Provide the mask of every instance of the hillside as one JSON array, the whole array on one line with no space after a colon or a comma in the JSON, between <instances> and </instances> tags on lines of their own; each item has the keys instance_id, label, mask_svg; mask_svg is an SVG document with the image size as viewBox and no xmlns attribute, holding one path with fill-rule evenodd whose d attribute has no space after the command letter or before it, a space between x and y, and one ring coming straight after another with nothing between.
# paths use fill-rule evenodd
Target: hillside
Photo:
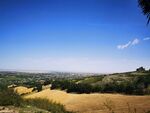
<instances>
[{"instance_id":1,"label":"hillside","mask_svg":"<svg viewBox=\"0 0 150 113\"><path fill-rule=\"evenodd\" d=\"M106 104L114 109L115 113L120 113L124 112L127 113L129 109L130 108L133 112L135 107L137 111L137 113L141 113L145 110L146 111L150 110L150 96L134 96L115 94L100 94L96 93L92 94L73 94L67 93L63 91L53 90L47 89L40 92L25 96L25 98L46 98L54 101L59 102L65 105L66 109L72 111L77 111L80 113L108 113L108 107L107 109L105 104Z\"/></svg>"},{"instance_id":2,"label":"hillside","mask_svg":"<svg viewBox=\"0 0 150 113\"><path fill-rule=\"evenodd\" d=\"M77 112L82 113L112 113L114 110L114 113L149 113L150 109L150 72L148 71L133 71L135 72L118 73L103 75L99 75L97 74L90 76L89 75L85 76L70 76L65 77L57 75L58 76L47 75L38 73L38 74L19 73L15 72L14 73L4 72L0 72L0 106L6 106L10 105L14 106L17 105L21 106L20 109L16 106L18 113L21 109L22 112L27 113L31 111L39 112L43 110L47 110L42 112L51 112L52 110L57 111L64 111L61 113L69 113L68 110ZM22 97L26 100L27 98L27 102L22 101ZM47 100L39 100L39 98L45 99ZM13 90L12 89L16 92L8 92ZM9 96L12 95L12 97Z\"/></svg>"},{"instance_id":3,"label":"hillside","mask_svg":"<svg viewBox=\"0 0 150 113\"><path fill-rule=\"evenodd\" d=\"M77 79L56 79L51 82L52 89L58 89L65 90L70 93L96 93L94 92L101 93L118 93L132 95L149 95L150 93L150 71L134 71L134 72L116 73L112 74L102 75L88 76Z\"/></svg>"}]
</instances>

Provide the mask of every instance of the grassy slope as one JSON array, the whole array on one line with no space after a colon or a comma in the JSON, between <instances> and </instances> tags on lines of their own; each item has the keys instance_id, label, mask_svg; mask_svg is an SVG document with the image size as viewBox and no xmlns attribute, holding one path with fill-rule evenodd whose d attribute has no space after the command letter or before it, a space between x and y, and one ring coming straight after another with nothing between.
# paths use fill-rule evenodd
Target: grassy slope
<instances>
[{"instance_id":1,"label":"grassy slope","mask_svg":"<svg viewBox=\"0 0 150 113\"><path fill-rule=\"evenodd\" d=\"M111 106L116 112L114 113L122 113L122 111L127 112L128 110L128 103L132 109L132 111L135 107L137 109L137 113L141 113L145 110L146 111L150 110L150 96L131 96L116 94L79 94L69 94L63 91L53 90L52 90L47 89L40 92L33 94L25 96L25 98L36 98L38 97L43 98L47 98L50 100L52 100L64 104L67 110L79 111L81 113L107 113L107 111L104 105L104 103L106 103L111 104L108 106Z\"/></svg>"},{"instance_id":2,"label":"grassy slope","mask_svg":"<svg viewBox=\"0 0 150 113\"><path fill-rule=\"evenodd\" d=\"M111 74L108 76L109 75L105 76L102 76L104 75L100 76L86 77L83 79L76 82L79 83L85 83L93 85L98 84L102 81L105 82L110 82L114 80L115 81L122 81L131 80L136 77L143 76L143 77L146 76L150 76L150 72L138 72L134 71L136 72L132 72L122 73Z\"/></svg>"}]
</instances>

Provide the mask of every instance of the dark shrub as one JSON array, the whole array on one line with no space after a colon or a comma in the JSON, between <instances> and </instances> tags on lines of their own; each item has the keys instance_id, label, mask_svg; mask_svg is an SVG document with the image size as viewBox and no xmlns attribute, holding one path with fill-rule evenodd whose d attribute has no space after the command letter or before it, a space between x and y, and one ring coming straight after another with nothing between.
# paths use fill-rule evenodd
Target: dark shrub
<instances>
[{"instance_id":1,"label":"dark shrub","mask_svg":"<svg viewBox=\"0 0 150 113\"><path fill-rule=\"evenodd\" d=\"M2 90L4 91L0 92L0 105L3 106L11 105L16 106L21 106L22 102L23 102L21 96L20 96L11 89L6 89L8 90Z\"/></svg>"},{"instance_id":2,"label":"dark shrub","mask_svg":"<svg viewBox=\"0 0 150 113\"><path fill-rule=\"evenodd\" d=\"M39 98L35 98L37 99L26 99L25 102L28 106L29 105L34 106L38 108L47 110L51 112L52 113L72 113L70 112L65 110L64 106L60 104L54 102L48 101L50 100Z\"/></svg>"}]
</instances>

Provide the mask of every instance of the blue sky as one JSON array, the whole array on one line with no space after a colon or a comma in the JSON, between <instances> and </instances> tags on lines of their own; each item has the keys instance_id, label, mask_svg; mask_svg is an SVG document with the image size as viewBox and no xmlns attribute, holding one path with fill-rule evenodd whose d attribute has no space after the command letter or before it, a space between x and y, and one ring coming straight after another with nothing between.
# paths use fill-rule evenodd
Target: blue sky
<instances>
[{"instance_id":1,"label":"blue sky","mask_svg":"<svg viewBox=\"0 0 150 113\"><path fill-rule=\"evenodd\" d=\"M150 68L150 31L149 33L150 27L146 25L147 20L145 16L141 12L141 10L138 6L137 0L0 0L0 65L0 69L25 70L47 70L62 71L85 72L98 72L102 73L119 72L135 70L138 66L143 66L146 68Z\"/></svg>"}]
</instances>

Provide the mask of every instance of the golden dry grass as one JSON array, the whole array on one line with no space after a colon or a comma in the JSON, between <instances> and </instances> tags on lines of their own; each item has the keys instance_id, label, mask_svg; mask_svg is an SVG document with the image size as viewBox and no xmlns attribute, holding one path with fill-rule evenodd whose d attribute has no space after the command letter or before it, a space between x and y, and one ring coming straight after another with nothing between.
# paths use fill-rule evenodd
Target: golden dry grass
<instances>
[{"instance_id":1,"label":"golden dry grass","mask_svg":"<svg viewBox=\"0 0 150 113\"><path fill-rule=\"evenodd\" d=\"M25 94L31 93L33 89L34 88L29 88L21 86L17 87L15 87L14 90L16 92L20 95Z\"/></svg>"},{"instance_id":2,"label":"golden dry grass","mask_svg":"<svg viewBox=\"0 0 150 113\"><path fill-rule=\"evenodd\" d=\"M129 104L131 110L134 110L135 107L137 111L136 113L143 113L144 109L146 111L150 110L150 96L130 96L118 94L100 94L96 93L92 94L70 94L63 91L53 90L47 89L40 92L32 94L25 96L25 98L47 98L47 99L55 101L65 105L66 109L69 110L73 111L77 111L80 113L108 113L108 110L104 104L105 103L110 104L107 106L111 106L115 111L115 113L129 113L126 111L129 111L128 104Z\"/></svg>"}]
</instances>

